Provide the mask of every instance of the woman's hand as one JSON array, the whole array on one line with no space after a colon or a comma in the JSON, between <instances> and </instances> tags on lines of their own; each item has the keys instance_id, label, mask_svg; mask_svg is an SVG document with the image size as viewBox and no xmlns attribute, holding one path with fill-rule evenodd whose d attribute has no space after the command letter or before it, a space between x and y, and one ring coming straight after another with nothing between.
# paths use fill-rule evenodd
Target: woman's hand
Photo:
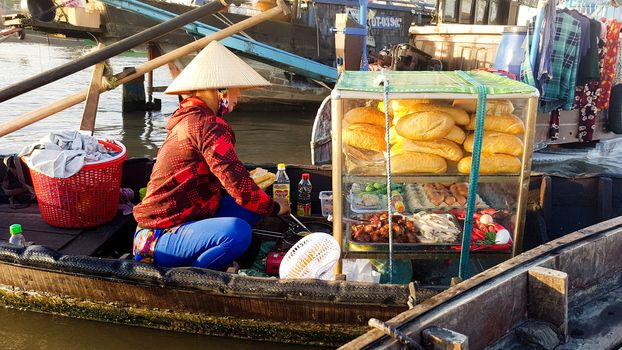
<instances>
[{"instance_id":1,"label":"woman's hand","mask_svg":"<svg viewBox=\"0 0 622 350\"><path fill-rule=\"evenodd\" d=\"M277 198L273 200L279 204L280 209L278 213L278 215L286 215L290 213L291 211L290 205L287 199L285 198Z\"/></svg>"}]
</instances>

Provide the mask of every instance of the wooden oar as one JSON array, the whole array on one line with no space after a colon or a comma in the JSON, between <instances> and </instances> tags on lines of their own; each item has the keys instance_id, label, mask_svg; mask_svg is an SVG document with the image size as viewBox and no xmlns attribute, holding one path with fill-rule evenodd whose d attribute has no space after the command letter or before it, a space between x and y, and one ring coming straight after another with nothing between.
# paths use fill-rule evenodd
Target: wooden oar
<instances>
[{"instance_id":1,"label":"wooden oar","mask_svg":"<svg viewBox=\"0 0 622 350\"><path fill-rule=\"evenodd\" d=\"M143 75L148 72L191 53L198 51L206 46L213 40L220 40L253 26L268 20L282 14L289 15L290 11L288 6L281 0L277 0L277 6L267 11L261 13L239 22L215 33L181 47L138 66L129 74L125 71L117 74L113 77L112 86L104 86L100 88L100 92L105 92ZM85 100L87 93L86 89L56 101L47 106L43 107L22 115L0 125L0 137L4 136L73 106Z\"/></svg>"}]
</instances>

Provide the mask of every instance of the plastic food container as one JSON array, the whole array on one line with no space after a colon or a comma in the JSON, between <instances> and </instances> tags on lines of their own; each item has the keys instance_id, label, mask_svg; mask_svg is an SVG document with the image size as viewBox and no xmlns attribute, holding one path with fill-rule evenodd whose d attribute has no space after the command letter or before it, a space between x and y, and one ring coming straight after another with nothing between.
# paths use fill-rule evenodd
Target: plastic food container
<instances>
[{"instance_id":1,"label":"plastic food container","mask_svg":"<svg viewBox=\"0 0 622 350\"><path fill-rule=\"evenodd\" d=\"M332 213L333 202L332 197L332 191L321 191L319 195L319 198L321 202L321 208L322 216L327 217Z\"/></svg>"}]
</instances>

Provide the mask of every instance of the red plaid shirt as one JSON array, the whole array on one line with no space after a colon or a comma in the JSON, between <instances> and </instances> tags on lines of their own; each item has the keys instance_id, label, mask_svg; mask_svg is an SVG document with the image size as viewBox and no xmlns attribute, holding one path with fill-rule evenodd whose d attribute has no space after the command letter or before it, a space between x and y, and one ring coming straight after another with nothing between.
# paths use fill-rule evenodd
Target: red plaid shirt
<instances>
[{"instance_id":1,"label":"red plaid shirt","mask_svg":"<svg viewBox=\"0 0 622 350\"><path fill-rule=\"evenodd\" d=\"M169 228L187 222L211 217L219 207L222 185L235 200L240 205L249 210L262 215L271 214L275 206L273 200L257 186L237 156L234 148L235 138L233 131L226 121L214 114L202 100L191 97L181 102L180 106L167 123L168 134L158 154L144 200L134 208L133 215L141 228Z\"/></svg>"}]
</instances>

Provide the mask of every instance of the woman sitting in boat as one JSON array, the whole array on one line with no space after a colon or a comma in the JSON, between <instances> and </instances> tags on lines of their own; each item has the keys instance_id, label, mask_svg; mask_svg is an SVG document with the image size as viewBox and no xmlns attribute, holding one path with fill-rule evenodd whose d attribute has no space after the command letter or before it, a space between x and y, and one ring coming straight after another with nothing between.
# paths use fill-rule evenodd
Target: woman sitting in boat
<instances>
[{"instance_id":1,"label":"woman sitting in boat","mask_svg":"<svg viewBox=\"0 0 622 350\"><path fill-rule=\"evenodd\" d=\"M192 266L221 270L226 268L247 249L251 241L251 227L266 215L283 215L290 212L290 207L286 200L276 202L256 185L237 156L234 148L235 137L232 129L222 117L233 109L237 103L241 89L271 85L242 60L215 40L205 47L171 84L165 92L169 94L179 94L185 98L167 123L168 134L159 151L143 201L134 208L134 216L138 224L133 251L136 260L154 263L161 266ZM221 186L229 195L221 195Z\"/></svg>"}]
</instances>

